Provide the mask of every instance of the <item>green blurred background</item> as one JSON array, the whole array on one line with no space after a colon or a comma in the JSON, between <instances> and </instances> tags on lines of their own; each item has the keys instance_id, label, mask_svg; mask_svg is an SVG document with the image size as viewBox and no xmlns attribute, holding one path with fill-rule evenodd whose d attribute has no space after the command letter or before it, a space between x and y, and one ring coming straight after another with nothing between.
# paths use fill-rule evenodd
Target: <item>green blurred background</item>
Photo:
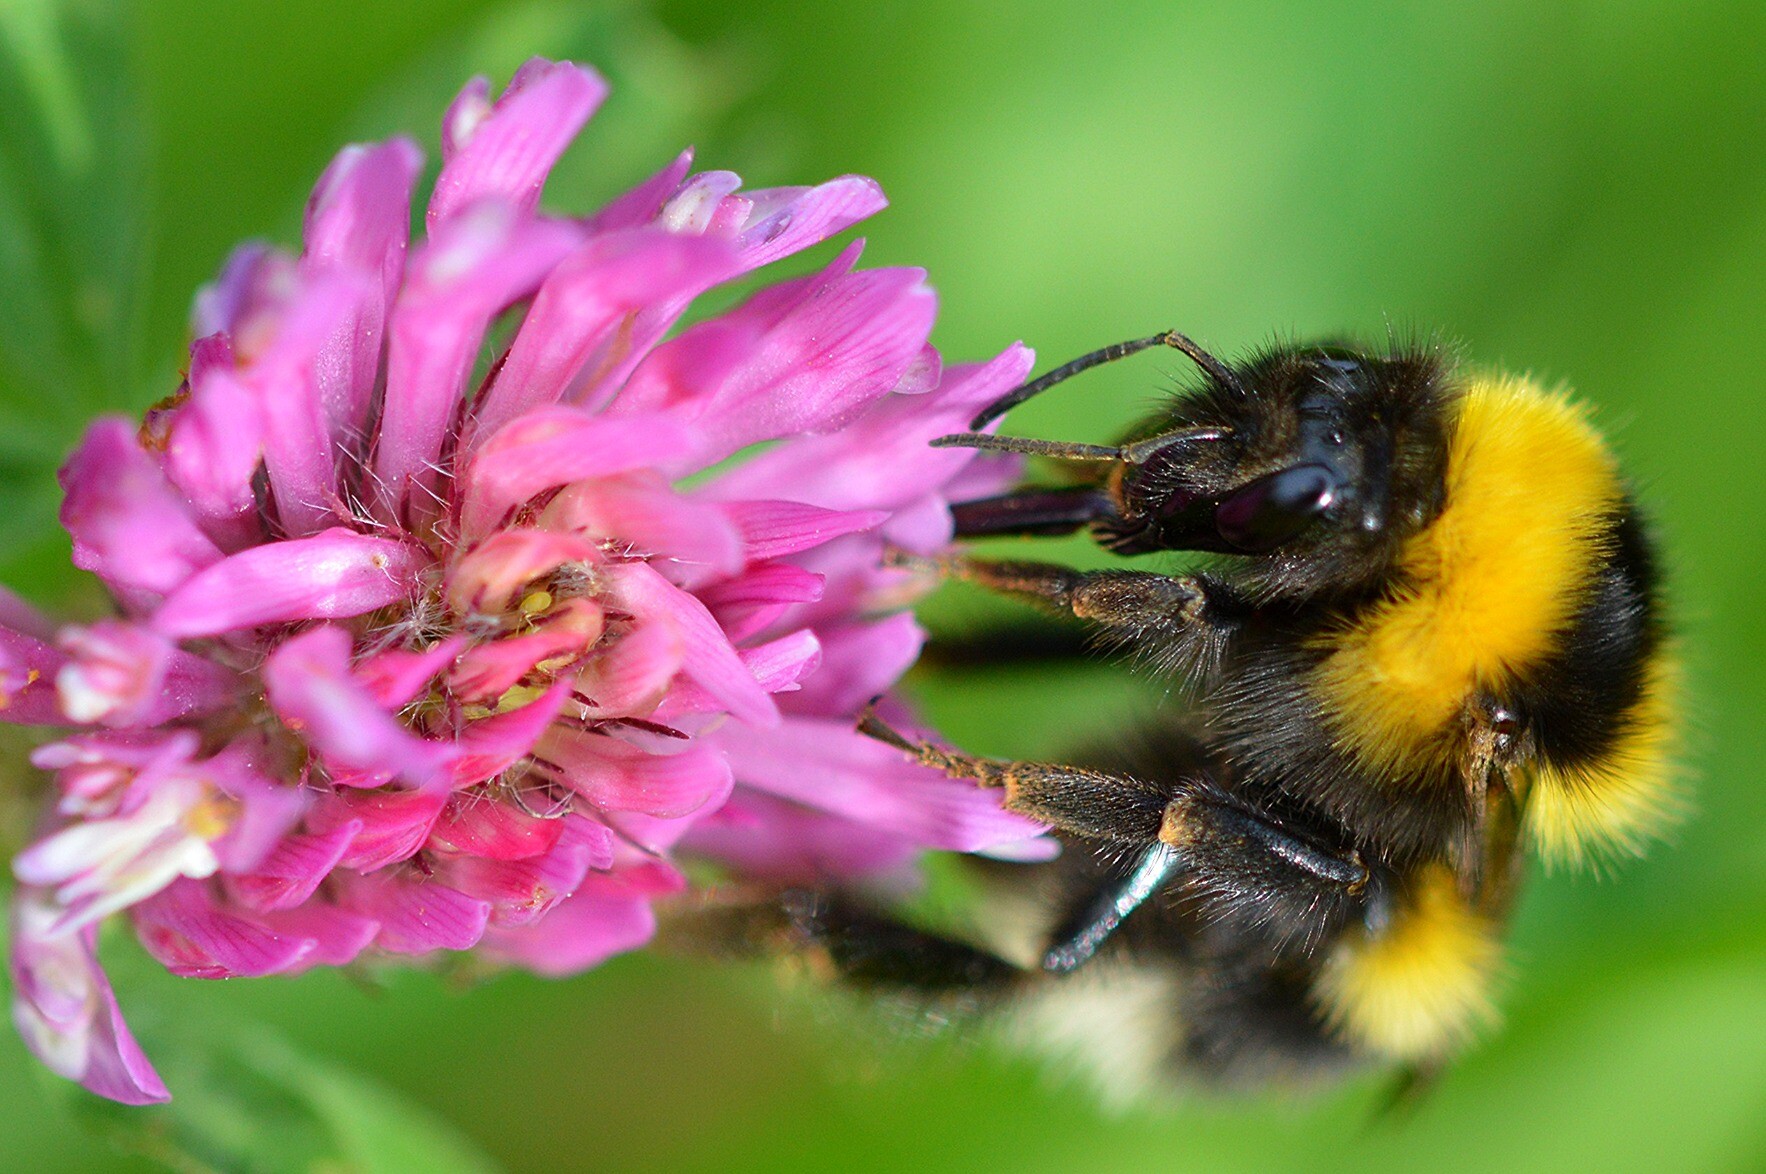
<instances>
[{"instance_id":1,"label":"green blurred background","mask_svg":"<svg viewBox=\"0 0 1766 1174\"><path fill-rule=\"evenodd\" d=\"M115 4L0 0L0 573L42 600L77 614L98 603L65 569L50 470L95 409L139 409L174 388L189 296L242 237L294 240L307 187L340 142L404 130L429 140L448 96L475 70L501 81L530 52L592 60L616 81L613 99L548 189L552 207L584 211L695 141L702 161L768 185L863 171L882 180L894 206L868 226L870 262L925 265L943 298L937 340L949 356L981 357L1023 337L1051 364L1103 343L1175 325L1229 354L1279 335L1440 327L1474 359L1571 382L1598 407L1664 528L1689 669L1691 819L1646 859L1602 877L1536 876L1518 918L1503 1029L1478 1045L1409 1121L1374 1121L1378 1080L1297 1102L1258 1099L1102 1114L1073 1079L966 1033L927 1037L823 994L782 994L771 973L636 956L567 983L507 976L471 985L409 973L372 988L335 974L224 985L167 979L119 935L106 944L124 1004L179 1098L168 1112L111 1112L42 1075L10 1033L0 1034L0 1167L57 1171L153 1168L108 1146L105 1135L185 1168L747 1170L1766 1169L1766 668L1762 328L1766 323L1766 5L1731 3L963 3L807 5L683 0L650 5L304 0ZM922 679L921 697L955 739L985 753L1048 754L1149 700L1147 685L1095 668ZM1155 357L1100 373L1017 414L1014 430L1104 440L1174 369ZM946 628L983 614L985 603L955 594L930 610ZM2 822L14 841L25 825L15 799Z\"/></svg>"}]
</instances>

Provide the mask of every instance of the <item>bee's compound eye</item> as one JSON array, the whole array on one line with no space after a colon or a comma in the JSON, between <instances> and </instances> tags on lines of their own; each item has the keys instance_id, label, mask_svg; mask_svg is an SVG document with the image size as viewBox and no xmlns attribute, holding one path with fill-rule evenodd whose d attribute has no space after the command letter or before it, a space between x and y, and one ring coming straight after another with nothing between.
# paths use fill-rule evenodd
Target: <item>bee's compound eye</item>
<instances>
[{"instance_id":1,"label":"bee's compound eye","mask_svg":"<svg viewBox=\"0 0 1766 1174\"><path fill-rule=\"evenodd\" d=\"M1253 554L1268 551L1298 536L1334 501L1338 483L1335 473L1321 464L1295 466L1260 478L1233 494L1215 509L1214 522L1221 537L1238 550Z\"/></svg>"}]
</instances>

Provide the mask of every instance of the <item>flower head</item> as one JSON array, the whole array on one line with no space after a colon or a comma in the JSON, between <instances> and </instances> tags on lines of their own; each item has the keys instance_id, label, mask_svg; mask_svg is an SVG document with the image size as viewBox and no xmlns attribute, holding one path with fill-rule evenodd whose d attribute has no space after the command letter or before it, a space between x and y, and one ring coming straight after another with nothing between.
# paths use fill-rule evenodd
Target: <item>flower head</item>
<instances>
[{"instance_id":1,"label":"flower head","mask_svg":"<svg viewBox=\"0 0 1766 1174\"><path fill-rule=\"evenodd\" d=\"M284 973L358 958L467 949L546 973L570 973L647 941L653 902L686 886L674 862L690 855L754 877L831 877L892 869L926 847L1008 851L1037 831L974 790L916 767L854 733L852 715L916 659L922 633L902 608L922 585L883 563L885 545L928 552L950 539L949 496L1002 486L1010 466L926 444L1023 379L1031 356L1020 346L981 366L945 369L926 341L935 307L920 270L856 268L856 244L818 272L765 287L735 309L671 333L698 295L841 231L884 204L869 179L745 193L729 172L689 173L689 154L586 219L536 212L547 171L605 94L601 79L579 65L532 60L494 102L481 79L446 114L442 164L418 243L406 239L420 154L407 140L346 148L317 183L299 256L248 244L198 298L186 385L142 421L96 422L61 474L75 561L110 589L117 616L57 632L15 600L0 600L0 717L79 728L34 757L55 779L56 801L39 840L15 860L14 1018L53 1068L119 1101L162 1100L166 1092L129 1035L93 952L98 921L126 909L147 949L174 973L205 977Z\"/></svg>"}]
</instances>

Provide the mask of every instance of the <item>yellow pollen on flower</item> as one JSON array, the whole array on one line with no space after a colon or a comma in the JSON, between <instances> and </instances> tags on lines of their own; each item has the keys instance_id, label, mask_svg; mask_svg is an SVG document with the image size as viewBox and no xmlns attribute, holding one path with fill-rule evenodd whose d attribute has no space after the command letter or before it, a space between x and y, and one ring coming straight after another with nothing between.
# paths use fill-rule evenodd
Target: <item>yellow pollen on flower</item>
<instances>
[{"instance_id":1,"label":"yellow pollen on flower","mask_svg":"<svg viewBox=\"0 0 1766 1174\"><path fill-rule=\"evenodd\" d=\"M472 705L463 707L462 712L469 719L475 720L509 712L522 707L536 700L546 692L546 687L530 685L516 685L504 692L492 706Z\"/></svg>"},{"instance_id":2,"label":"yellow pollen on flower","mask_svg":"<svg viewBox=\"0 0 1766 1174\"><path fill-rule=\"evenodd\" d=\"M182 821L186 829L193 835L203 840L212 842L224 834L232 825L238 814L239 806L237 802L223 795L215 794L191 808Z\"/></svg>"},{"instance_id":3,"label":"yellow pollen on flower","mask_svg":"<svg viewBox=\"0 0 1766 1174\"><path fill-rule=\"evenodd\" d=\"M27 689L39 679L41 675L39 669L32 668L27 670L25 684L19 691L8 691L0 690L0 711L8 708L18 693L22 692Z\"/></svg>"}]
</instances>

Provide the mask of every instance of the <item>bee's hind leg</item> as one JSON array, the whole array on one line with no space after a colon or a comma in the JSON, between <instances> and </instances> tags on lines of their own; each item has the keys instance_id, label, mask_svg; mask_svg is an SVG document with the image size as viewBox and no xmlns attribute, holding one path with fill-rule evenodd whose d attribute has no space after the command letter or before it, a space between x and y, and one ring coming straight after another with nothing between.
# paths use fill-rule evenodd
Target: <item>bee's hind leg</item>
<instances>
[{"instance_id":1,"label":"bee's hind leg","mask_svg":"<svg viewBox=\"0 0 1766 1174\"><path fill-rule=\"evenodd\" d=\"M1172 879L1213 918L1240 920L1281 941L1309 949L1382 896L1384 884L1353 847L1318 841L1309 829L1293 826L1285 815L1229 793L1202 769L1159 780L1059 764L984 759L909 738L885 724L873 711L862 717L859 730L901 750L923 766L1003 792L1003 807L1074 836L1138 850L1141 868L1107 897L1108 906L1084 918L1044 961L1045 969L1070 969L1094 952L1099 929L1105 935L1145 897Z\"/></svg>"}]
</instances>

